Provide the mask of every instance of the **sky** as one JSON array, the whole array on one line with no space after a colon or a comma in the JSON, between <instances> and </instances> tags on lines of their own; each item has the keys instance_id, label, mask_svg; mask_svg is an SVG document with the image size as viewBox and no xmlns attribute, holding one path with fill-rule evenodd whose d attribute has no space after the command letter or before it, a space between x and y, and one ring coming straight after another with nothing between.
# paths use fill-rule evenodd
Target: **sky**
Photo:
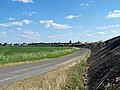
<instances>
[{"instance_id":1,"label":"sky","mask_svg":"<svg viewBox=\"0 0 120 90\"><path fill-rule=\"evenodd\" d=\"M104 41L106 40L114 37L120 35L120 0L0 0L0 42L3 43L21 43L26 42L24 43L39 42L69 42L70 40L73 42L78 42L76 41L85 42L92 42L101 40Z\"/></svg>"}]
</instances>

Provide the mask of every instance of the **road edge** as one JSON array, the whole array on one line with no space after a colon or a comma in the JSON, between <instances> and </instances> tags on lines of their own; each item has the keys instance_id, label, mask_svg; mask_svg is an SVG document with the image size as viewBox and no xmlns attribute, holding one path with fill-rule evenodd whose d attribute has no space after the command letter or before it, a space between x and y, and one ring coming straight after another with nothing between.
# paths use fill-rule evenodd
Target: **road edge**
<instances>
[{"instance_id":1,"label":"road edge","mask_svg":"<svg viewBox=\"0 0 120 90\"><path fill-rule=\"evenodd\" d=\"M66 87L68 78L69 74L70 76L70 71L78 64L79 64L81 60L84 60L86 62L87 59L90 55L90 51L91 50L87 49L88 51L86 55L78 61L71 64L67 65L63 67L60 67L49 72L45 74L41 75L35 76L31 78L20 81L15 82L5 87L0 88L0 90L8 90L17 89L15 90L19 89L26 90L30 89L34 90L32 89L48 90L53 90L54 87L54 90L60 90L64 87ZM85 77L84 78L85 80Z\"/></svg>"}]
</instances>

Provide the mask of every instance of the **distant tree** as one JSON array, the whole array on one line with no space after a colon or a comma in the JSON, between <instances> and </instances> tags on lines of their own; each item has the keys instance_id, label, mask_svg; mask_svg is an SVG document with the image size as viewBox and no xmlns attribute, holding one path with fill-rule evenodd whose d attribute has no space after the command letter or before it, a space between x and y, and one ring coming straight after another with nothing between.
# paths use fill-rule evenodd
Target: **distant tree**
<instances>
[{"instance_id":1,"label":"distant tree","mask_svg":"<svg viewBox=\"0 0 120 90\"><path fill-rule=\"evenodd\" d=\"M77 43L80 44L82 42L78 41Z\"/></svg>"},{"instance_id":2,"label":"distant tree","mask_svg":"<svg viewBox=\"0 0 120 90\"><path fill-rule=\"evenodd\" d=\"M7 43L4 43L3 46L7 46Z\"/></svg>"},{"instance_id":3,"label":"distant tree","mask_svg":"<svg viewBox=\"0 0 120 90\"><path fill-rule=\"evenodd\" d=\"M21 46L21 44L17 43L15 43L14 46Z\"/></svg>"},{"instance_id":4,"label":"distant tree","mask_svg":"<svg viewBox=\"0 0 120 90\"><path fill-rule=\"evenodd\" d=\"M69 44L72 44L72 41L70 39Z\"/></svg>"},{"instance_id":5,"label":"distant tree","mask_svg":"<svg viewBox=\"0 0 120 90\"><path fill-rule=\"evenodd\" d=\"M27 43L23 43L22 46L27 46Z\"/></svg>"},{"instance_id":6,"label":"distant tree","mask_svg":"<svg viewBox=\"0 0 120 90\"><path fill-rule=\"evenodd\" d=\"M85 42L85 44L88 44L88 42Z\"/></svg>"},{"instance_id":7,"label":"distant tree","mask_svg":"<svg viewBox=\"0 0 120 90\"><path fill-rule=\"evenodd\" d=\"M97 41L97 43L102 43L102 40L98 40L100 41Z\"/></svg>"}]
</instances>

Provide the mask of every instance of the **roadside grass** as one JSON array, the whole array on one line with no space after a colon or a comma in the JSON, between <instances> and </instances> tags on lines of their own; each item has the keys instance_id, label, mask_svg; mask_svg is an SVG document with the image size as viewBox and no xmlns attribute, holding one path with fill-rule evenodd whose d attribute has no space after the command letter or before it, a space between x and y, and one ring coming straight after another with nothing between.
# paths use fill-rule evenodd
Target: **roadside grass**
<instances>
[{"instance_id":1,"label":"roadside grass","mask_svg":"<svg viewBox=\"0 0 120 90\"><path fill-rule=\"evenodd\" d=\"M16 63L28 61L33 61L47 59L56 58L61 56L65 56L66 55L71 54L79 50L79 48L65 47L37 47L25 46L27 47L21 46L6 46L8 47L4 46L0 46L0 65L5 64L12 63Z\"/></svg>"},{"instance_id":2,"label":"roadside grass","mask_svg":"<svg viewBox=\"0 0 120 90\"><path fill-rule=\"evenodd\" d=\"M69 73L68 79L66 85L63 89L64 90L85 90L85 84L84 86L85 82L85 77L86 69L87 65L86 67L86 63L85 59L83 59L79 62L81 63L76 64L73 68L72 67Z\"/></svg>"},{"instance_id":3,"label":"roadside grass","mask_svg":"<svg viewBox=\"0 0 120 90\"><path fill-rule=\"evenodd\" d=\"M120 86L118 85L110 84L110 82L108 86L106 86L102 85L100 88L100 90L120 90Z\"/></svg>"},{"instance_id":4,"label":"roadside grass","mask_svg":"<svg viewBox=\"0 0 120 90\"><path fill-rule=\"evenodd\" d=\"M15 82L9 85L4 87L0 87L0 90L62 90L61 88L65 86L66 81L67 73L70 67L67 66L67 67L57 69L47 73L47 74L40 75L27 79L20 81Z\"/></svg>"},{"instance_id":5,"label":"roadside grass","mask_svg":"<svg viewBox=\"0 0 120 90\"><path fill-rule=\"evenodd\" d=\"M87 70L88 66L86 61L88 58L89 56L90 58L91 51L89 50L88 54L79 61L81 62L79 62L71 68L70 69L68 73L68 76L66 84L62 89L63 90L86 90L87 86L86 87L87 81L86 83L87 74Z\"/></svg>"},{"instance_id":6,"label":"roadside grass","mask_svg":"<svg viewBox=\"0 0 120 90\"><path fill-rule=\"evenodd\" d=\"M90 53L89 51L88 55L83 58L78 62L73 63L69 65L67 65L63 67L59 68L47 73L47 74L40 75L27 79L21 81L15 82L5 87L1 87L0 90L86 90L85 81L86 77L85 76L87 67L86 63L86 59L89 57Z\"/></svg>"}]
</instances>

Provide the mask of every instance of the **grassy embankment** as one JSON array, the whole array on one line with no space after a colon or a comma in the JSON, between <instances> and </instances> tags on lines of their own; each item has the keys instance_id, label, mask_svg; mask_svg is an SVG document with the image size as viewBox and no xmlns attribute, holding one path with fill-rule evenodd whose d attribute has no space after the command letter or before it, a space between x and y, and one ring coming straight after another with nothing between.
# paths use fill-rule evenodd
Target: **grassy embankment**
<instances>
[{"instance_id":1,"label":"grassy embankment","mask_svg":"<svg viewBox=\"0 0 120 90\"><path fill-rule=\"evenodd\" d=\"M0 46L0 67L6 65L10 65L19 63L19 64L21 63L30 62L42 60L47 59L56 58L58 57L67 55L75 52L79 50L78 48L62 47L32 47L26 46L28 47L24 47L20 46L22 47L15 46L11 47L11 46L6 47L4 46Z\"/></svg>"},{"instance_id":2,"label":"grassy embankment","mask_svg":"<svg viewBox=\"0 0 120 90\"><path fill-rule=\"evenodd\" d=\"M84 90L86 89L85 82L86 71L87 67L86 60L90 55L90 51L86 56L87 57L82 58L80 61L67 66L65 66L61 68L59 68L48 73L41 76L35 76L35 77L20 81L14 83L5 87L0 88L0 90Z\"/></svg>"}]
</instances>

